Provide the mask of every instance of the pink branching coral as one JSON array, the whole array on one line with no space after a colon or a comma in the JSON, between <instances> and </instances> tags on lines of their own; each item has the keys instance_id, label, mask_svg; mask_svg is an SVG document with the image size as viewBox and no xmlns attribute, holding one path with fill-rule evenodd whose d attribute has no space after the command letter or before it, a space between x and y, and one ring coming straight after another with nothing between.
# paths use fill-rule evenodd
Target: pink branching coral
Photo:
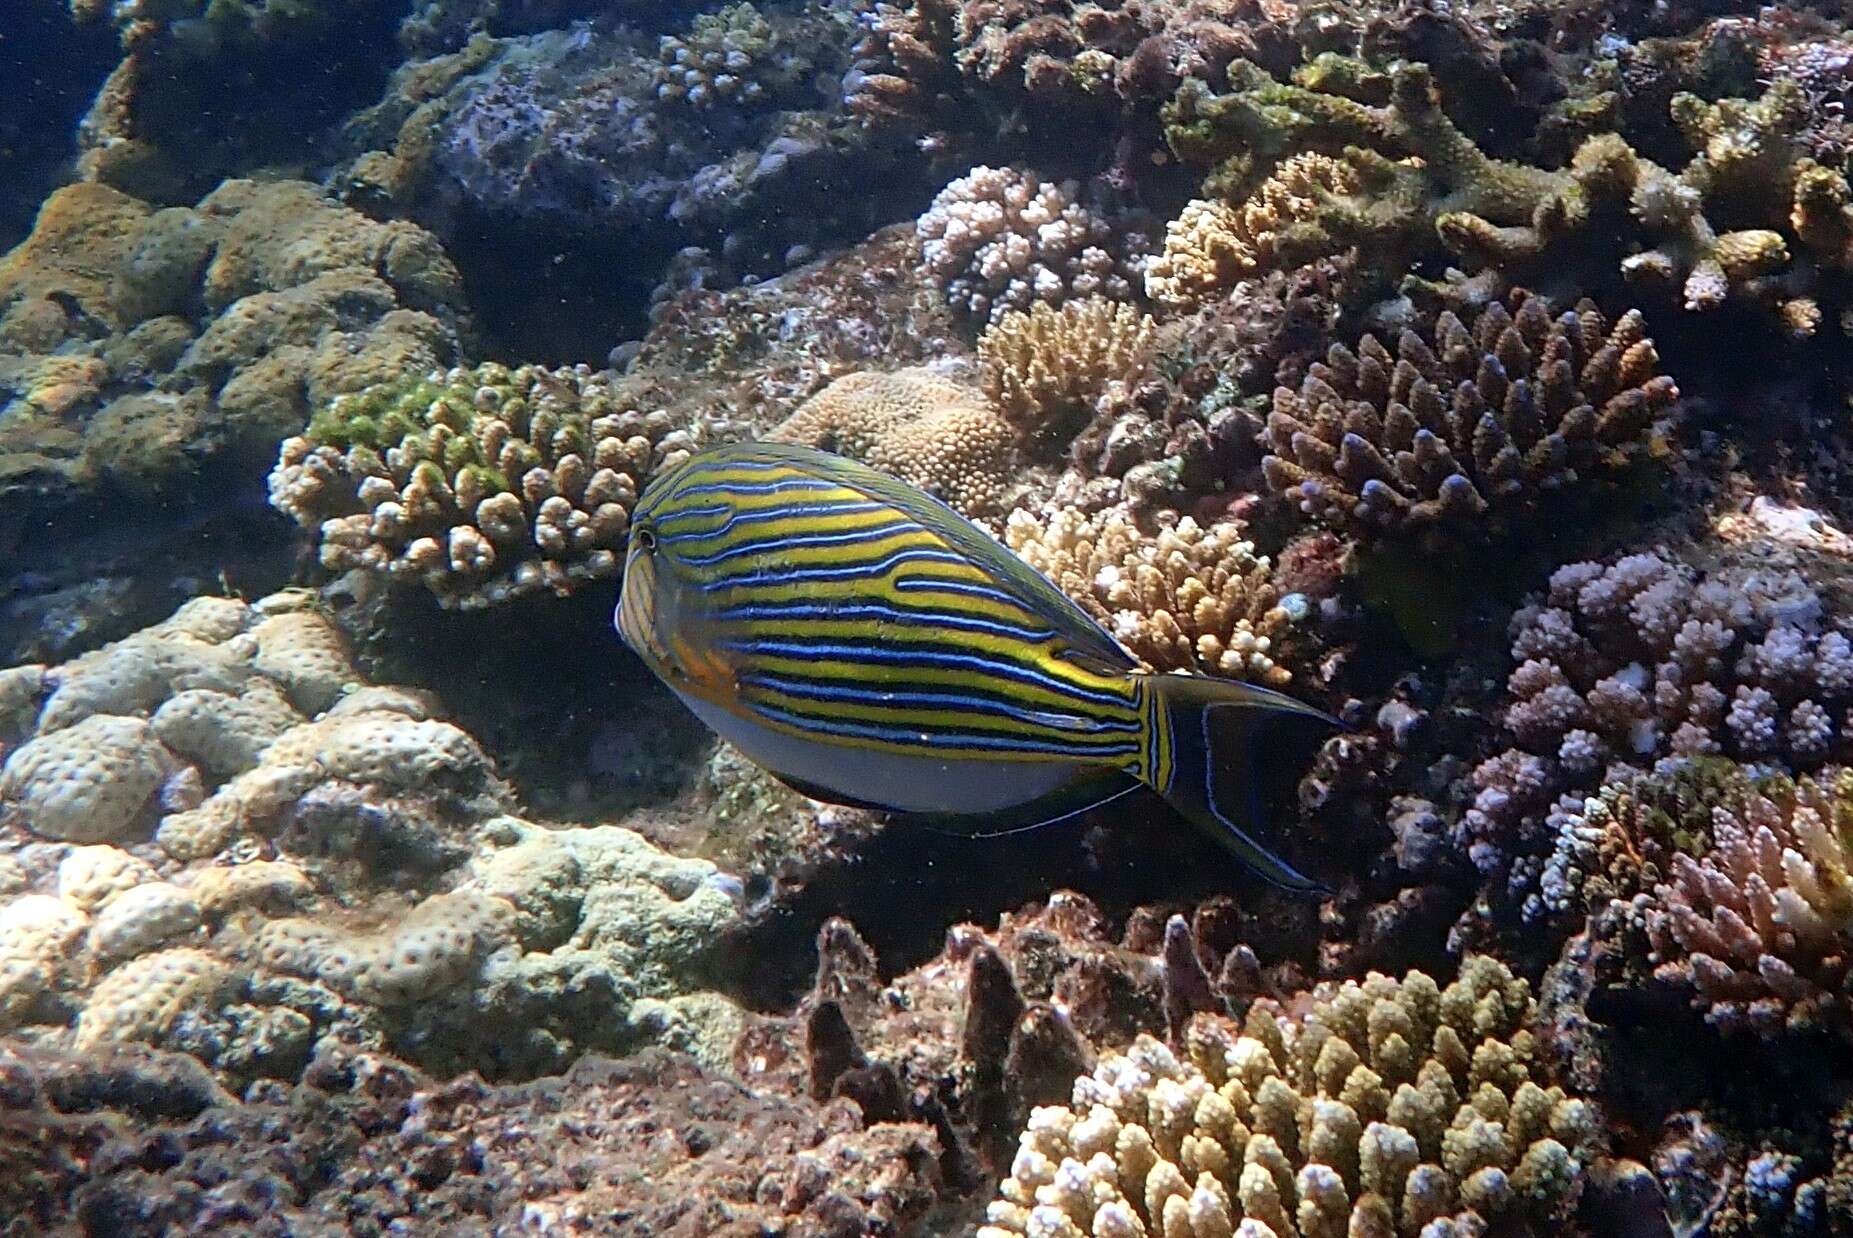
<instances>
[{"instance_id":1,"label":"pink branching coral","mask_svg":"<svg viewBox=\"0 0 1853 1238\"><path fill-rule=\"evenodd\" d=\"M1027 310L1037 303L1059 304L1071 298L1098 296L1127 301L1142 284L1146 238L1085 200L1077 183L1044 181L1031 172L1013 168L978 167L947 185L916 223L922 272L944 289L949 302L978 322L995 321L1009 310Z\"/></svg>"},{"instance_id":2,"label":"pink branching coral","mask_svg":"<svg viewBox=\"0 0 1853 1238\"><path fill-rule=\"evenodd\" d=\"M1823 1028L1851 1032L1848 963L1853 937L1853 772L1837 770L1795 783L1747 790L1733 804L1712 809L1711 848L1701 859L1680 851L1671 857L1669 879L1656 887L1645 919L1660 979L1689 989L1710 1022L1728 1032L1772 1033Z\"/></svg>"},{"instance_id":3,"label":"pink branching coral","mask_svg":"<svg viewBox=\"0 0 1853 1238\"><path fill-rule=\"evenodd\" d=\"M1821 599L1799 576L1706 577L1655 552L1627 556L1610 565L1575 562L1553 573L1546 598L1516 614L1511 625L1513 659L1502 723L1515 745L1479 765L1471 777L1477 794L1461 825L1474 857L1484 870L1499 867L1515 831L1566 790L1593 790L1607 771L1649 766L1661 758L1722 754L1803 771L1845 754L1853 740L1853 642L1823 614Z\"/></svg>"}]
</instances>

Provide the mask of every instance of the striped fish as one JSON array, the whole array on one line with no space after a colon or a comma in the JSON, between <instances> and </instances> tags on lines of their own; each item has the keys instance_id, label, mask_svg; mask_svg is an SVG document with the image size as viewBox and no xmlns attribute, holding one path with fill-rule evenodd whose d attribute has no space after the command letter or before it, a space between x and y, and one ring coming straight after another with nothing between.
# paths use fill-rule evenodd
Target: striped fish
<instances>
[{"instance_id":1,"label":"striped fish","mask_svg":"<svg viewBox=\"0 0 1853 1238\"><path fill-rule=\"evenodd\" d=\"M1067 596L984 532L919 490L852 461L801 446L744 443L698 454L651 483L634 511L616 625L622 637L706 724L783 781L815 799L960 822L1061 818L1149 786L1268 880L1308 893L1323 888L1259 845L1235 820L1249 804L1250 732L1269 713L1332 720L1291 698L1243 683L1195 676L1142 674L1133 658Z\"/></svg>"}]
</instances>

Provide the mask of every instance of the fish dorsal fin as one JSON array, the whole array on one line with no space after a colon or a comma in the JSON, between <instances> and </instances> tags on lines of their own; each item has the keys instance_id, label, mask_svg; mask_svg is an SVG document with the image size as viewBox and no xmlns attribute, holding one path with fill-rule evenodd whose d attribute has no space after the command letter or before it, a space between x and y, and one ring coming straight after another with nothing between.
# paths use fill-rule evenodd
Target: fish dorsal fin
<instances>
[{"instance_id":1,"label":"fish dorsal fin","mask_svg":"<svg viewBox=\"0 0 1853 1238\"><path fill-rule=\"evenodd\" d=\"M737 459L778 463L801 469L860 492L899 511L935 533L946 545L977 567L1021 605L1047 620L1067 645L1066 657L1097 672L1116 674L1134 670L1138 664L1114 638L1066 594L990 535L941 501L897 479L848 458L796 444L750 443L721 449Z\"/></svg>"}]
</instances>

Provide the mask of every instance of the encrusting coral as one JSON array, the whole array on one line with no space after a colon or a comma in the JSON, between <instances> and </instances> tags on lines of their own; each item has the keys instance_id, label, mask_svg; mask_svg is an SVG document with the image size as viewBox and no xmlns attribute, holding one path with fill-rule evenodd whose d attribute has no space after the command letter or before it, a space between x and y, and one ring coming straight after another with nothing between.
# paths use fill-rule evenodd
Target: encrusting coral
<instances>
[{"instance_id":1,"label":"encrusting coral","mask_svg":"<svg viewBox=\"0 0 1853 1238\"><path fill-rule=\"evenodd\" d=\"M1085 201L1076 183L1046 181L1023 169L980 166L946 186L916 223L922 273L942 288L948 300L977 323L994 322L1009 310L1027 310L1039 302L1058 305L1071 298L1099 296L1118 301L1131 300L1142 279L1144 236Z\"/></svg>"},{"instance_id":2,"label":"encrusting coral","mask_svg":"<svg viewBox=\"0 0 1853 1238\"><path fill-rule=\"evenodd\" d=\"M1000 508L1011 485L1021 446L1018 429L990 404L985 392L942 377L923 366L887 373L867 371L841 377L811 398L764 436L769 440L813 446L857 459L930 493L968 516L990 515Z\"/></svg>"},{"instance_id":3,"label":"encrusting coral","mask_svg":"<svg viewBox=\"0 0 1853 1238\"><path fill-rule=\"evenodd\" d=\"M165 623L41 675L29 738L0 767L5 855L29 858L0 908L0 1032L93 1049L132 1040L186 1051L233 1081L296 1071L320 1037L402 1045L430 1065L525 1075L560 1066L580 1048L622 1049L673 1035L715 1058L744 1015L721 997L689 990L686 980L720 928L736 917L738 884L707 860L670 855L622 827L551 829L503 814L510 793L469 734L432 716L429 696L365 683L338 632L297 593L249 605L232 599L198 598ZM489 1018L503 1030L489 1045L468 1030ZM121 730L99 756L97 726Z\"/></svg>"},{"instance_id":4,"label":"encrusting coral","mask_svg":"<svg viewBox=\"0 0 1853 1238\"><path fill-rule=\"evenodd\" d=\"M1397 980L1380 975L1317 991L1307 1012L1294 1018L1258 1002L1242 1026L1216 1016L1199 1016L1187 1028L1183 1058L1147 1036L1077 1080L1070 1106L1035 1109L980 1236L1041 1235L1188 1238L1337 1238L1341 1235L1470 1232L1508 1219L1546 1227L1568 1221L1604 1134L1597 1110L1548 1082L1530 1024L1536 1012L1528 985L1492 958L1466 959L1459 979L1443 989L1422 972Z\"/></svg>"},{"instance_id":5,"label":"encrusting coral","mask_svg":"<svg viewBox=\"0 0 1853 1238\"><path fill-rule=\"evenodd\" d=\"M1227 521L1205 529L1186 516L1148 536L1128 514L1113 508L1092 517L1063 507L1042 519L1020 508L1011 512L1004 527L1005 544L1100 620L1126 648L1147 665L1159 671L1190 670L1279 686L1291 679L1291 671L1277 661L1278 643L1290 634L1298 604L1282 599L1272 582L1270 561L1242 537L1240 525Z\"/></svg>"},{"instance_id":6,"label":"encrusting coral","mask_svg":"<svg viewBox=\"0 0 1853 1238\"><path fill-rule=\"evenodd\" d=\"M1542 299L1517 291L1510 305L1487 305L1468 323L1444 310L1425 333L1405 329L1392 352L1370 334L1354 350L1337 345L1310 367L1297 389L1277 387L1265 432L1264 472L1270 488L1294 501L1306 515L1359 538L1470 539L1508 528L1552 496L1644 456L1655 420L1678 395L1671 378L1655 374L1657 356L1638 313L1630 311L1612 324L1588 301L1553 317Z\"/></svg>"},{"instance_id":7,"label":"encrusting coral","mask_svg":"<svg viewBox=\"0 0 1853 1238\"><path fill-rule=\"evenodd\" d=\"M978 351L987 396L1031 449L1066 444L1093 414L1095 405L1111 383L1134 384L1150 366L1154 332L1152 320L1130 304L1092 297L1063 303L1059 308L1040 302L1028 311L1011 311L994 320L979 338Z\"/></svg>"},{"instance_id":8,"label":"encrusting coral","mask_svg":"<svg viewBox=\"0 0 1853 1238\"><path fill-rule=\"evenodd\" d=\"M329 200L314 186L298 181L257 182L228 180L194 206L159 209L100 184L68 185L45 202L32 235L0 261L0 490L22 511L32 504L47 514L112 493L190 501L221 487L199 484L271 451L320 402L412 369L420 372L451 361L468 326L460 275L431 234L406 221L378 222Z\"/></svg>"},{"instance_id":9,"label":"encrusting coral","mask_svg":"<svg viewBox=\"0 0 1853 1238\"><path fill-rule=\"evenodd\" d=\"M618 574L632 507L651 476L699 449L698 435L675 427L667 413L628 409L609 382L588 370L486 365L387 384L333 401L314 417L305 433L285 441L270 482L271 502L306 527L320 530L322 563L333 571L364 569L423 584L447 604L471 609L543 589L565 594L580 582Z\"/></svg>"}]
</instances>

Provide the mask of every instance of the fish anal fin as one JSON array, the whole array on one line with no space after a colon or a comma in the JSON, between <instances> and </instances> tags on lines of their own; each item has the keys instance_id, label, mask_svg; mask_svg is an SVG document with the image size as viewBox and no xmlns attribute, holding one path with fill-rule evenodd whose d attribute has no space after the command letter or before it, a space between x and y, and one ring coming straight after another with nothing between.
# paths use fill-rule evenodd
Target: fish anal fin
<instances>
[{"instance_id":1,"label":"fish anal fin","mask_svg":"<svg viewBox=\"0 0 1853 1238\"><path fill-rule=\"evenodd\" d=\"M774 776L791 789L813 800L884 814L897 823L975 838L988 838L1052 826L1142 789L1142 784L1121 770L1088 771L1046 795L1004 811L975 814L945 814L910 812L852 797L819 784L774 771Z\"/></svg>"},{"instance_id":2,"label":"fish anal fin","mask_svg":"<svg viewBox=\"0 0 1853 1238\"><path fill-rule=\"evenodd\" d=\"M1196 676L1161 675L1148 680L1169 719L1174 761L1167 784L1160 789L1168 803L1181 815L1206 832L1265 880L1296 893L1325 895L1332 892L1320 882L1299 871L1258 841L1253 832L1262 819L1260 740L1286 718L1334 726L1337 721L1293 698L1238 682Z\"/></svg>"}]
</instances>

